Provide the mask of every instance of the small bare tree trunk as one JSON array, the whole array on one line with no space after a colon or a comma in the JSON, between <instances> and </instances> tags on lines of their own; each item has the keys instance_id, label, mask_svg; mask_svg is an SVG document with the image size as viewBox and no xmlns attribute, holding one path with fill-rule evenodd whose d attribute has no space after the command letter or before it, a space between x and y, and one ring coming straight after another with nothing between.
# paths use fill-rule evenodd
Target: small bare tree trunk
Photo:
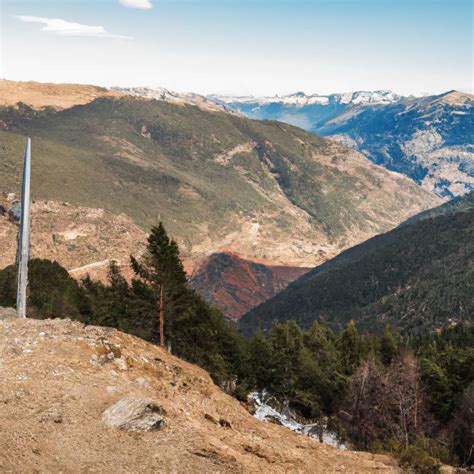
<instances>
[{"instance_id":1,"label":"small bare tree trunk","mask_svg":"<svg viewBox=\"0 0 474 474\"><path fill-rule=\"evenodd\" d=\"M161 347L165 347L164 334L164 311L163 290L163 285L161 285L160 288L160 300L159 317L159 321L160 341L160 345Z\"/></svg>"}]
</instances>

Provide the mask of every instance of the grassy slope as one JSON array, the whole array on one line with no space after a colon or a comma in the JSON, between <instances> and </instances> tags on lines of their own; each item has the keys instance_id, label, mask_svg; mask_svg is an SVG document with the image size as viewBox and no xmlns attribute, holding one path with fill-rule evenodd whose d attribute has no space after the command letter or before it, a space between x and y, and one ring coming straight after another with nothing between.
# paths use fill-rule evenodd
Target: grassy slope
<instances>
[{"instance_id":1,"label":"grassy slope","mask_svg":"<svg viewBox=\"0 0 474 474\"><path fill-rule=\"evenodd\" d=\"M293 318L304 327L309 327L313 320L323 318L334 326L344 325L349 319L355 319L361 329L381 331L386 323L390 323L404 332L419 333L449 324L449 320L472 320L474 312L473 286L474 278L474 211L450 213L439 212L436 217L421 219L371 239L343 253L334 259L314 269L289 286L285 291L253 310L241 319L241 327L246 332L254 332L257 328L266 329L275 323Z\"/></svg>"},{"instance_id":2,"label":"grassy slope","mask_svg":"<svg viewBox=\"0 0 474 474\"><path fill-rule=\"evenodd\" d=\"M236 233L244 241L252 239L252 231L242 230L247 225L259 226L259 242L242 244L241 255L272 259L270 242L319 240L322 246L344 246L394 226L412 213L435 204L434 198L406 180L388 173L349 151L299 129L281 123L253 121L225 113L210 113L191 106L182 107L158 101L101 98L87 105L78 106L59 112L49 111L37 112L25 108L0 110L0 119L7 124L7 131L0 132L0 182L3 189L18 190L24 135L33 136L33 194L37 197L59 200L128 214L144 227L154 224L161 218L188 252L201 253L236 242L228 236ZM295 256L292 250L285 260L307 263L305 251ZM219 161L219 157L242 145L242 149Z\"/></svg>"}]
</instances>

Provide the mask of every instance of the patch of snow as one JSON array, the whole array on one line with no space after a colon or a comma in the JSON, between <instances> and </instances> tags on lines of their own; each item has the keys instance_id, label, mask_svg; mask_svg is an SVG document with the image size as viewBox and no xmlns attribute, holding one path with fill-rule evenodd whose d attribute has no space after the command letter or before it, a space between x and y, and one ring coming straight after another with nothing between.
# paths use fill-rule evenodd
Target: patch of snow
<instances>
[{"instance_id":1,"label":"patch of snow","mask_svg":"<svg viewBox=\"0 0 474 474\"><path fill-rule=\"evenodd\" d=\"M187 104L210 110L224 110L221 104L205 96L191 92L187 93L182 93L171 91L162 87L137 87L131 88L111 87L111 91L131 96L164 101L182 105Z\"/></svg>"},{"instance_id":2,"label":"patch of snow","mask_svg":"<svg viewBox=\"0 0 474 474\"><path fill-rule=\"evenodd\" d=\"M320 439L320 432L322 435L322 442L342 450L346 450L348 448L343 444L338 441L336 434L327 430L318 423L308 424L304 424L300 423L290 416L277 411L267 403L270 397L266 391L260 393L255 391L250 393L250 399L254 402L256 409L254 415L258 420L267 422L274 421L283 426L295 432L307 435L315 439Z\"/></svg>"}]
</instances>

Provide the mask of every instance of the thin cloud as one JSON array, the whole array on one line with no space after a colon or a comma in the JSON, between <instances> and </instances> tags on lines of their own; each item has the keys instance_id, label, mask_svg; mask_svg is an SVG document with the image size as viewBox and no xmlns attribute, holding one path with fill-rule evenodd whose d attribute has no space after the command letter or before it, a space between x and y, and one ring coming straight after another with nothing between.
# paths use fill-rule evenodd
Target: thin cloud
<instances>
[{"instance_id":1,"label":"thin cloud","mask_svg":"<svg viewBox=\"0 0 474 474\"><path fill-rule=\"evenodd\" d=\"M72 22L57 18L50 18L31 16L25 16L22 15L14 17L22 21L28 23L39 23L44 25L41 29L41 31L55 34L59 36L68 37L87 37L102 38L126 40L133 40L134 37L115 34L108 32L104 27L99 25L97 26L88 25Z\"/></svg>"},{"instance_id":2,"label":"thin cloud","mask_svg":"<svg viewBox=\"0 0 474 474\"><path fill-rule=\"evenodd\" d=\"M150 1L151 0L119 0L120 4L126 7L132 8L143 9L150 9L154 7Z\"/></svg>"}]
</instances>

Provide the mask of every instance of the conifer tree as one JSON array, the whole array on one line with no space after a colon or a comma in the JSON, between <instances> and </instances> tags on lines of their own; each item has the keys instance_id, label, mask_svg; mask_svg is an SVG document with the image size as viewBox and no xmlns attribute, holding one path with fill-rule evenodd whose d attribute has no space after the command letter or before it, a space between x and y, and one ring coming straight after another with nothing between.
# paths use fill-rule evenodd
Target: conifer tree
<instances>
[{"instance_id":1,"label":"conifer tree","mask_svg":"<svg viewBox=\"0 0 474 474\"><path fill-rule=\"evenodd\" d=\"M183 300L186 296L187 290L186 286L187 278L181 261L179 257L179 248L175 241L169 238L161 221L157 227L153 227L149 236L147 249L144 255L140 261L136 260L132 255L131 259L131 263L133 271L149 284L156 291L156 297L159 307L157 311L159 314L159 335L158 339L161 346L165 345L164 327L165 319L169 318L168 325L172 324L172 314L183 304ZM167 332L169 333L171 328L169 327Z\"/></svg>"},{"instance_id":2,"label":"conifer tree","mask_svg":"<svg viewBox=\"0 0 474 474\"><path fill-rule=\"evenodd\" d=\"M337 341L337 346L341 353L343 369L344 373L348 374L352 374L360 362L363 356L363 350L361 338L357 330L354 320L351 320L339 337Z\"/></svg>"},{"instance_id":3,"label":"conifer tree","mask_svg":"<svg viewBox=\"0 0 474 474\"><path fill-rule=\"evenodd\" d=\"M104 324L121 329L121 320L126 316L128 311L129 287L127 282L121 273L120 269L115 261L112 261L109 266L108 277L109 286L105 290L105 297L103 303L105 306L104 310L106 319L104 320Z\"/></svg>"},{"instance_id":4,"label":"conifer tree","mask_svg":"<svg viewBox=\"0 0 474 474\"><path fill-rule=\"evenodd\" d=\"M380 342L380 351L382 359L382 362L386 365L390 364L397 353L398 349L397 341L394 336L390 325L385 325L384 332Z\"/></svg>"}]
</instances>

